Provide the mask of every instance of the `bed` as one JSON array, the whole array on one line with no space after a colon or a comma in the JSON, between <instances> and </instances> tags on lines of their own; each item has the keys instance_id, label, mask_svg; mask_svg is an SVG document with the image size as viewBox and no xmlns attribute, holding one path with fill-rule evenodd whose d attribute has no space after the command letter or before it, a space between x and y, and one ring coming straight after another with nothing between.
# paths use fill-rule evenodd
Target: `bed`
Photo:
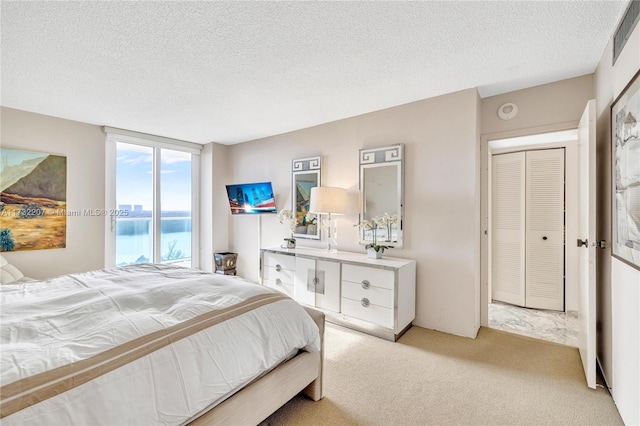
<instances>
[{"instance_id":1,"label":"bed","mask_svg":"<svg viewBox=\"0 0 640 426\"><path fill-rule=\"evenodd\" d=\"M305 308L281 293L234 276L214 274L170 265L143 264L68 275L44 281L15 282L0 286L1 367L0 384L0 421L4 426L27 424L145 424L257 424L297 394L303 392L314 400L322 399L322 373L324 314Z\"/></svg>"}]
</instances>

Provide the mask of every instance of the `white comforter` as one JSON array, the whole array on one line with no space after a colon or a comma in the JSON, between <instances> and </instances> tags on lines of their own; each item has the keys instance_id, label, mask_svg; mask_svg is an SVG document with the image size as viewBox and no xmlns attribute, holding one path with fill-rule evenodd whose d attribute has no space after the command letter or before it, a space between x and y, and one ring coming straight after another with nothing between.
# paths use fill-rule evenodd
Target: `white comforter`
<instances>
[{"instance_id":1,"label":"white comforter","mask_svg":"<svg viewBox=\"0 0 640 426\"><path fill-rule=\"evenodd\" d=\"M151 333L171 327L210 311L229 307L241 301L272 290L239 278L205 273L197 270L146 264L65 276L45 281L0 286L0 356L1 366L0 385L6 385L51 369L92 357L113 347ZM107 424L181 424L213 405L272 368L301 348L312 352L321 349L318 328L302 307L289 298L266 304L175 342L83 384L2 418L2 425Z\"/></svg>"}]
</instances>

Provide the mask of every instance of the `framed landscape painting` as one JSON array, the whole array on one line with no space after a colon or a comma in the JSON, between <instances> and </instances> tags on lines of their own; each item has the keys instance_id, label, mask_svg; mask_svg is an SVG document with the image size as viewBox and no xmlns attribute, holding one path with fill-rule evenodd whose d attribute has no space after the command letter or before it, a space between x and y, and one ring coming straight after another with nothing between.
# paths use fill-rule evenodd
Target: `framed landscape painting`
<instances>
[{"instance_id":1,"label":"framed landscape painting","mask_svg":"<svg viewBox=\"0 0 640 426\"><path fill-rule=\"evenodd\" d=\"M619 97L613 103L611 109L612 127L612 209L613 225L612 236L613 240L612 249L613 256L633 267L640 270L640 80L638 71Z\"/></svg>"},{"instance_id":2,"label":"framed landscape painting","mask_svg":"<svg viewBox=\"0 0 640 426\"><path fill-rule=\"evenodd\" d=\"M7 252L12 251L66 248L66 156L10 149L0 148L0 251Z\"/></svg>"}]
</instances>

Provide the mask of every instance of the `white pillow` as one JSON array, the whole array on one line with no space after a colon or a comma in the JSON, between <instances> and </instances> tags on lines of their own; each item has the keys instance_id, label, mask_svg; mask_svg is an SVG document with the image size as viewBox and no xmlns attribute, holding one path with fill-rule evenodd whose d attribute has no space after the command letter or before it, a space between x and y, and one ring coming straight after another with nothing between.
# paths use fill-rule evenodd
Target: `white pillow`
<instances>
[{"instance_id":1,"label":"white pillow","mask_svg":"<svg viewBox=\"0 0 640 426\"><path fill-rule=\"evenodd\" d=\"M24 277L24 274L14 266L8 263L6 259L0 254L0 284L8 284L18 280Z\"/></svg>"}]
</instances>

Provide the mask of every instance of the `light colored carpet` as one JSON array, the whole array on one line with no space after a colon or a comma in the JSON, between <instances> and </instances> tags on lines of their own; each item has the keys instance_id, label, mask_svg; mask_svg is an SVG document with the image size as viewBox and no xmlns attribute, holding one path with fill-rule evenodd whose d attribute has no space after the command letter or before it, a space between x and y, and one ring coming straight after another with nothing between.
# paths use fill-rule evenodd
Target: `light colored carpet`
<instances>
[{"instance_id":1,"label":"light colored carpet","mask_svg":"<svg viewBox=\"0 0 640 426\"><path fill-rule=\"evenodd\" d=\"M298 395L266 420L262 425L375 425L517 425L521 424L584 425L617 425L623 423L607 390L600 386L595 390L587 389L578 350L574 348L485 328L481 329L476 339L463 338L413 326L396 344L327 323L325 349L324 398L317 403Z\"/></svg>"}]
</instances>

